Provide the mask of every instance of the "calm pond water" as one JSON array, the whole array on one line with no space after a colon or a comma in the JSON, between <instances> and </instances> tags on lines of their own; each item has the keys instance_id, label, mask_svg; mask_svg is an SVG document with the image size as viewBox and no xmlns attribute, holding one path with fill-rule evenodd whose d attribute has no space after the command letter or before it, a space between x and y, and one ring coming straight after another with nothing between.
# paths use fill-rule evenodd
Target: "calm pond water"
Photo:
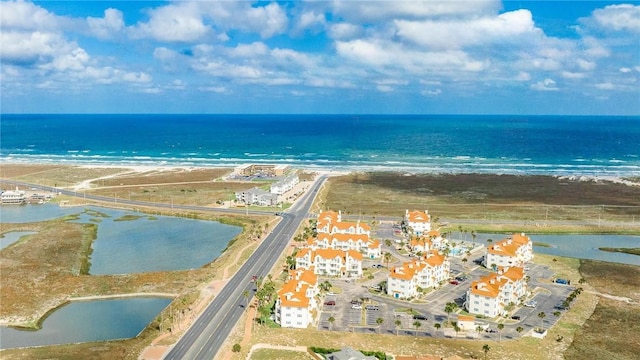
<instances>
[{"instance_id":1,"label":"calm pond water","mask_svg":"<svg viewBox=\"0 0 640 360\"><path fill-rule=\"evenodd\" d=\"M130 338L137 336L172 300L167 298L147 297L140 298L128 298L73 302L56 310L45 319L40 330L35 331L21 330L5 327L0 327L0 349L12 348L99 341Z\"/></svg>"},{"instance_id":2,"label":"calm pond water","mask_svg":"<svg viewBox=\"0 0 640 360\"><path fill-rule=\"evenodd\" d=\"M534 246L534 253L539 253L567 257L596 260L636 265L640 265L640 256L630 254L609 252L599 250L600 247L629 248L636 248L640 247L640 236L626 235L543 235L531 234L530 237L534 243L542 243L550 245L550 247L540 246ZM487 244L487 239L491 239L495 242L505 238L507 234L494 234L478 233L475 241ZM455 231L452 235L452 239L457 239L459 236ZM471 236L467 234L467 240L471 241Z\"/></svg>"},{"instance_id":3,"label":"calm pond water","mask_svg":"<svg viewBox=\"0 0 640 360\"><path fill-rule=\"evenodd\" d=\"M0 250L5 248L9 246L19 240L22 236L35 234L37 232L25 231L11 231L13 232L8 232L3 235L0 239Z\"/></svg>"},{"instance_id":4,"label":"calm pond water","mask_svg":"<svg viewBox=\"0 0 640 360\"><path fill-rule=\"evenodd\" d=\"M94 207L61 208L53 203L44 205L8 206L2 207L2 222L32 222L52 219L67 215L80 214L80 219L73 222L94 223L98 225L97 239L93 242L93 252L91 256L90 274L119 274L158 271L167 271L198 268L212 261L220 255L231 239L240 233L241 228L216 222L165 216L150 216L136 212Z\"/></svg>"}]
</instances>

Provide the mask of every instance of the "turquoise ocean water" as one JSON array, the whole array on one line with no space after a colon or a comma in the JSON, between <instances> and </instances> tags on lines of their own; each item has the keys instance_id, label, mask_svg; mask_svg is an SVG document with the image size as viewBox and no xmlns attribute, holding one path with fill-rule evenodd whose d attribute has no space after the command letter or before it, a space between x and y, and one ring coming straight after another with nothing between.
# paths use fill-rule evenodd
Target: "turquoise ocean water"
<instances>
[{"instance_id":1,"label":"turquoise ocean water","mask_svg":"<svg viewBox=\"0 0 640 360\"><path fill-rule=\"evenodd\" d=\"M52 115L2 115L0 122L0 162L134 165L203 166L233 166L244 163L276 163L330 170L386 170L421 173L487 173L608 176L640 176L640 117L567 116L375 115Z\"/></svg>"}]
</instances>

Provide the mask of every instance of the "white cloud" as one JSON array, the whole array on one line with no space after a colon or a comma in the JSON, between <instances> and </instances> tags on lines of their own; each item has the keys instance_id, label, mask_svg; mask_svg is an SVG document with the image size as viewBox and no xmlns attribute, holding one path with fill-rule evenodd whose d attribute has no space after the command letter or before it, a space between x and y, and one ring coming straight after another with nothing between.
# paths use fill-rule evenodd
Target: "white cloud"
<instances>
[{"instance_id":1,"label":"white cloud","mask_svg":"<svg viewBox=\"0 0 640 360\"><path fill-rule=\"evenodd\" d=\"M3 31L9 29L23 31L39 31L56 30L64 20L49 12L43 8L29 2L23 1L4 1L0 3L0 21Z\"/></svg>"},{"instance_id":2,"label":"white cloud","mask_svg":"<svg viewBox=\"0 0 640 360\"><path fill-rule=\"evenodd\" d=\"M582 79L586 77L586 75L585 73L577 72L566 71L562 71L561 74L563 78L572 79Z\"/></svg>"},{"instance_id":3,"label":"white cloud","mask_svg":"<svg viewBox=\"0 0 640 360\"><path fill-rule=\"evenodd\" d=\"M503 46L507 43L512 43L524 38L534 39L541 36L541 31L534 26L531 13L527 10L519 10L495 16L487 16L482 18L447 20L437 20L415 21L399 20L394 22L399 37L410 41L416 44L430 48L443 49L457 49L467 46L481 46L494 43L499 43Z\"/></svg>"},{"instance_id":4,"label":"white cloud","mask_svg":"<svg viewBox=\"0 0 640 360\"><path fill-rule=\"evenodd\" d=\"M437 96L441 94L443 92L439 89L426 89L421 91L421 95L429 97L430 96Z\"/></svg>"},{"instance_id":5,"label":"white cloud","mask_svg":"<svg viewBox=\"0 0 640 360\"><path fill-rule=\"evenodd\" d=\"M295 31L297 33L309 30L315 33L325 28L326 23L326 19L324 14L313 11L304 11L298 18L295 27Z\"/></svg>"},{"instance_id":6,"label":"white cloud","mask_svg":"<svg viewBox=\"0 0 640 360\"><path fill-rule=\"evenodd\" d=\"M603 28L618 31L627 31L635 33L640 33L640 6L629 4L620 4L618 5L609 5L604 8L593 11L592 17L597 25Z\"/></svg>"},{"instance_id":7,"label":"white cloud","mask_svg":"<svg viewBox=\"0 0 640 360\"><path fill-rule=\"evenodd\" d=\"M201 87L197 88L201 91L206 92L211 92L225 94L230 93L230 91L226 88L223 86L210 86L208 87Z\"/></svg>"},{"instance_id":8,"label":"white cloud","mask_svg":"<svg viewBox=\"0 0 640 360\"><path fill-rule=\"evenodd\" d=\"M340 40L352 39L363 34L363 30L361 26L348 23L339 23L337 24L333 24L329 26L328 32L328 36L333 39Z\"/></svg>"},{"instance_id":9,"label":"white cloud","mask_svg":"<svg viewBox=\"0 0 640 360\"><path fill-rule=\"evenodd\" d=\"M595 85L596 88L602 90L611 90L615 89L615 85L613 83L609 82L605 82L603 83L599 83Z\"/></svg>"},{"instance_id":10,"label":"white cloud","mask_svg":"<svg viewBox=\"0 0 640 360\"><path fill-rule=\"evenodd\" d=\"M532 84L531 87L533 90L544 91L557 91L559 90L556 85L556 83L554 80L547 78L542 81Z\"/></svg>"},{"instance_id":11,"label":"white cloud","mask_svg":"<svg viewBox=\"0 0 640 360\"><path fill-rule=\"evenodd\" d=\"M212 33L212 29L203 23L202 14L198 3L187 2L165 5L148 11L149 17L149 22L141 22L130 29L131 36L135 38L152 38L159 41L176 42L189 42L199 40Z\"/></svg>"},{"instance_id":12,"label":"white cloud","mask_svg":"<svg viewBox=\"0 0 640 360\"><path fill-rule=\"evenodd\" d=\"M331 10L335 17L351 20L355 22L368 22L399 18L414 19L474 15L486 13L494 13L499 10L501 6L501 2L496 0L452 1L363 1L338 0L331 3Z\"/></svg>"},{"instance_id":13,"label":"white cloud","mask_svg":"<svg viewBox=\"0 0 640 360\"><path fill-rule=\"evenodd\" d=\"M97 37L101 39L109 39L120 33L124 28L123 14L120 10L109 8L104 11L104 18L87 17L87 23L91 32Z\"/></svg>"}]
</instances>

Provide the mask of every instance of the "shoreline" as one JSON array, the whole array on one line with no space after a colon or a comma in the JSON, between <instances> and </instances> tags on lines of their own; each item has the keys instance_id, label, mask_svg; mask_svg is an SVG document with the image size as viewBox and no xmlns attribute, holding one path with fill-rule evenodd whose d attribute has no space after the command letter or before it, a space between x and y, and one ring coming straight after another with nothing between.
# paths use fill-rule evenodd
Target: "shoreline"
<instances>
[{"instance_id":1,"label":"shoreline","mask_svg":"<svg viewBox=\"0 0 640 360\"><path fill-rule=\"evenodd\" d=\"M441 175L474 174L529 176L550 176L562 178L575 178L591 180L625 181L624 178L631 178L640 177L640 168L621 171L611 171L612 167L591 165L573 164L526 164L519 161L500 163L494 163L484 164L476 161L487 160L470 158L460 163L453 162L426 164L419 164L406 162L346 164L350 161L336 163L309 160L267 159L258 158L240 159L230 159L226 162L203 160L194 161L184 160L167 161L162 159L138 161L121 160L117 161L73 160L62 159L58 160L21 161L14 158L0 158L0 163L4 166L61 166L100 169L122 168L137 172L214 169L233 169L238 166L251 163L284 165L310 172L342 175L356 173L364 173L381 172L402 174L407 176L416 175Z\"/></svg>"},{"instance_id":2,"label":"shoreline","mask_svg":"<svg viewBox=\"0 0 640 360\"><path fill-rule=\"evenodd\" d=\"M547 176L563 180L596 181L607 181L634 186L640 186L640 182L629 181L628 178L640 177L640 173L631 172L627 174L613 174L558 172L509 172L475 171L471 169L461 169L457 171L453 168L449 170L443 169L421 171L420 168L382 167L374 166L343 166L337 167L290 164L285 163L293 168L306 172L333 177L361 173L393 173L404 176L428 175L432 176L445 175L494 175L499 176L503 175L520 176ZM5 162L0 157L0 163L4 166L45 166L88 169L124 169L123 174L127 173L138 174L152 172L158 173L176 171L194 171L208 169L228 169L232 172L235 167L244 164L256 163L267 164L281 164L277 162L271 162L260 160L255 160L240 164L222 164L202 165L180 164L156 164L152 165L125 163L93 163L89 164L80 162L76 163L70 162ZM101 178L111 178L122 174L114 174ZM82 184L77 184L78 189L83 189Z\"/></svg>"}]
</instances>

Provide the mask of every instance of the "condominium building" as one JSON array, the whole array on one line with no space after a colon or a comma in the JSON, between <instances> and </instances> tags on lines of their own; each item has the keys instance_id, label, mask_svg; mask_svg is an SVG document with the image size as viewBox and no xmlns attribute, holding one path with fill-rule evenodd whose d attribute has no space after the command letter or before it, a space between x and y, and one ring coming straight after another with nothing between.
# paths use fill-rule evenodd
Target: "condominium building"
<instances>
[{"instance_id":1,"label":"condominium building","mask_svg":"<svg viewBox=\"0 0 640 360\"><path fill-rule=\"evenodd\" d=\"M418 295L418 288L425 289L438 287L440 283L447 280L450 275L450 268L449 261L446 257L435 250L429 250L424 255L419 257L412 261L403 263L402 266L392 267L388 276L387 285L387 294L396 298L410 298Z\"/></svg>"},{"instance_id":2,"label":"condominium building","mask_svg":"<svg viewBox=\"0 0 640 360\"><path fill-rule=\"evenodd\" d=\"M319 214L316 226L317 233L323 233L334 234L338 233L347 234L363 234L370 235L371 227L368 225L359 221L353 222L343 222L341 212L328 211L324 211Z\"/></svg>"},{"instance_id":3,"label":"condominium building","mask_svg":"<svg viewBox=\"0 0 640 360\"><path fill-rule=\"evenodd\" d=\"M319 275L339 277L362 277L362 254L354 250L320 249L302 248L298 250L295 258L296 262L296 269L303 269L312 270L315 274Z\"/></svg>"},{"instance_id":4,"label":"condominium building","mask_svg":"<svg viewBox=\"0 0 640 360\"><path fill-rule=\"evenodd\" d=\"M270 186L270 192L273 194L281 195L288 191L293 189L299 182L299 176L295 173L289 175L278 181Z\"/></svg>"},{"instance_id":5,"label":"condominium building","mask_svg":"<svg viewBox=\"0 0 640 360\"><path fill-rule=\"evenodd\" d=\"M513 235L488 246L486 255L484 261L484 265L489 268L498 267L525 266L523 265L533 259L533 247L531 239L523 233L519 234L513 234Z\"/></svg>"},{"instance_id":6,"label":"condominium building","mask_svg":"<svg viewBox=\"0 0 640 360\"><path fill-rule=\"evenodd\" d=\"M421 235L430 231L431 229L431 220L427 210L423 211L417 210L410 211L407 209L405 213L404 219L404 223L408 231L413 233L415 235Z\"/></svg>"},{"instance_id":7,"label":"condominium building","mask_svg":"<svg viewBox=\"0 0 640 360\"><path fill-rule=\"evenodd\" d=\"M526 295L527 291L527 285L525 279L523 267L511 267L509 268L499 268L498 273L492 273L473 282L467 292L465 306L468 312L472 314L483 315L487 317L493 317L507 314L506 307L510 304L517 304L520 298Z\"/></svg>"},{"instance_id":8,"label":"condominium building","mask_svg":"<svg viewBox=\"0 0 640 360\"><path fill-rule=\"evenodd\" d=\"M335 234L319 233L317 237L312 237L307 240L307 246L313 249L336 249L345 251L348 250L355 250L361 253L366 257L370 259L380 258L381 254L381 245L380 241L371 238L366 234L334 233Z\"/></svg>"},{"instance_id":9,"label":"condominium building","mask_svg":"<svg viewBox=\"0 0 640 360\"><path fill-rule=\"evenodd\" d=\"M278 202L278 195L270 193L264 190L257 188L253 188L248 190L237 192L235 194L237 202L241 202L247 205L270 206L275 206Z\"/></svg>"},{"instance_id":10,"label":"condominium building","mask_svg":"<svg viewBox=\"0 0 640 360\"><path fill-rule=\"evenodd\" d=\"M318 292L317 276L311 270L300 270L296 269L289 272L288 280L284 283L282 288L278 292L275 307L275 321L283 327L302 328L307 328L313 321L313 316L317 309L317 305L316 296Z\"/></svg>"}]
</instances>

